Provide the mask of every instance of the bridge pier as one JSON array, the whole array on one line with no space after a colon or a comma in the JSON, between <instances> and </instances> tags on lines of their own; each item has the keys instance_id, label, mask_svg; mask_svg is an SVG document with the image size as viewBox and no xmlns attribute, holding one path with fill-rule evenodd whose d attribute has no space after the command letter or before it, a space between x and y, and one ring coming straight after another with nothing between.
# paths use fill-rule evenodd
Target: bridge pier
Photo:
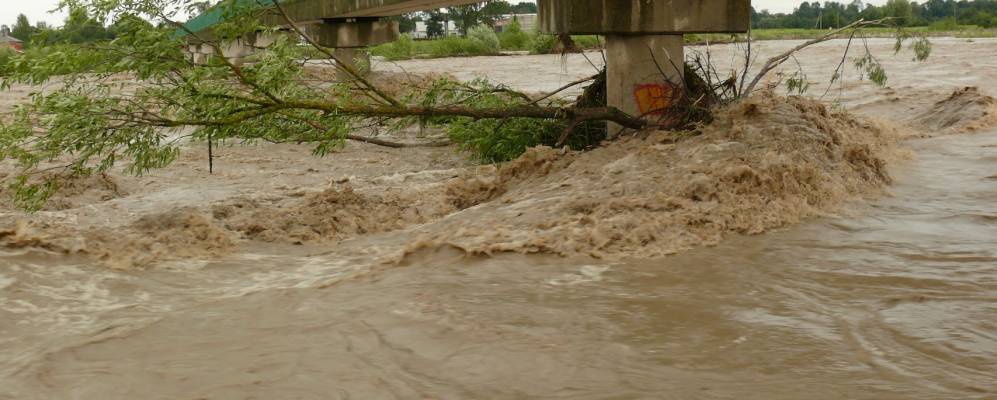
<instances>
[{"instance_id":1,"label":"bridge pier","mask_svg":"<svg viewBox=\"0 0 997 400\"><path fill-rule=\"evenodd\" d=\"M361 18L326 19L313 23L303 25L303 31L324 47L332 48L337 59L350 66L355 70L365 74L370 71L370 56L365 47L391 42L400 38L398 22L382 20L378 17ZM233 40L226 41L221 44L222 54L236 65L240 65L258 49L270 46L282 35L287 35L296 42L298 38L291 30L284 30L275 34L257 33ZM188 59L194 63L203 64L216 55L214 49L205 44L192 41L187 46Z\"/></svg>"},{"instance_id":2,"label":"bridge pier","mask_svg":"<svg viewBox=\"0 0 997 400\"><path fill-rule=\"evenodd\" d=\"M366 47L387 43L398 39L400 35L398 22L383 20L376 18L329 19L321 21L322 23L305 26L305 32L321 45L325 47L333 48L336 58L363 74L369 73L371 64L370 59L370 54L366 51Z\"/></svg>"},{"instance_id":3,"label":"bridge pier","mask_svg":"<svg viewBox=\"0 0 997 400\"><path fill-rule=\"evenodd\" d=\"M683 85L684 62L683 39L684 33L734 33L747 31L750 23L750 0L680 0L666 1L630 0L538 0L540 15L540 31L550 34L593 34L606 36L607 78L607 104L632 115L639 116L656 124L684 94ZM618 133L622 128L611 123L610 134Z\"/></svg>"},{"instance_id":4,"label":"bridge pier","mask_svg":"<svg viewBox=\"0 0 997 400\"><path fill-rule=\"evenodd\" d=\"M277 33L269 33L259 32L251 34L241 38L224 42L220 45L223 56L228 59L235 65L242 65L246 60L246 58L254 54L257 49L265 48L276 42L281 35L294 36L290 31L281 31ZM197 64L204 64L208 62L210 58L216 56L215 50L211 47L202 43L190 42L187 46L187 56L190 61Z\"/></svg>"},{"instance_id":5,"label":"bridge pier","mask_svg":"<svg viewBox=\"0 0 997 400\"><path fill-rule=\"evenodd\" d=\"M684 71L683 65L684 35L626 35L612 34L606 36L607 78L607 103L631 115L652 119L663 115L684 92L682 87Z\"/></svg>"}]
</instances>

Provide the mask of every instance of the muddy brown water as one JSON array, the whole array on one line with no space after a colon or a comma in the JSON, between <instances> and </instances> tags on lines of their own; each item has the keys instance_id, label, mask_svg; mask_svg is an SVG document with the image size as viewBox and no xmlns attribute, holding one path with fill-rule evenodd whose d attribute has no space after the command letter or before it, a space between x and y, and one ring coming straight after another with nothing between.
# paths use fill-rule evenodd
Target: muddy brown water
<instances>
[{"instance_id":1,"label":"muddy brown water","mask_svg":"<svg viewBox=\"0 0 997 400\"><path fill-rule=\"evenodd\" d=\"M212 261L174 261L145 270L116 271L83 259L30 250L0 249L0 399L778 399L992 399L997 397L997 149L997 129L982 132L911 141L917 160L892 167L891 194L842 213L763 235L729 238L716 247L700 248L666 258L603 262L595 259L513 255L474 258L446 248L417 252L396 265L385 255L399 244L389 237L363 237L349 242L350 253L317 247L245 244L235 254Z\"/></svg>"}]
</instances>

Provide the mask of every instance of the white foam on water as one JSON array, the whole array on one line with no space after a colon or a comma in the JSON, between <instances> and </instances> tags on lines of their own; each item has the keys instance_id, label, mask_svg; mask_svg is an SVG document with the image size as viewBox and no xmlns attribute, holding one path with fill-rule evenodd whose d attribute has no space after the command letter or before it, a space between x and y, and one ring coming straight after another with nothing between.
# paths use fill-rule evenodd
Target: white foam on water
<instances>
[{"instance_id":1,"label":"white foam on water","mask_svg":"<svg viewBox=\"0 0 997 400\"><path fill-rule=\"evenodd\" d=\"M590 265L587 265L580 267L578 273L572 273L564 274L558 277L547 280L547 284L554 286L569 286L602 281L604 272L611 270L609 266Z\"/></svg>"}]
</instances>

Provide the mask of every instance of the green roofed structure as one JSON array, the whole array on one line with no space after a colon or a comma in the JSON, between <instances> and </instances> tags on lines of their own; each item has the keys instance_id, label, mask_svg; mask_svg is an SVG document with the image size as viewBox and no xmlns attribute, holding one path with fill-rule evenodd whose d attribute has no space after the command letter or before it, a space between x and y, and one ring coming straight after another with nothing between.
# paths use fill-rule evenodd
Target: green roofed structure
<instances>
[{"instance_id":1,"label":"green roofed structure","mask_svg":"<svg viewBox=\"0 0 997 400\"><path fill-rule=\"evenodd\" d=\"M221 7L217 6L211 8L207 11L188 21L184 25L184 29L179 29L177 34L182 37L188 35L188 31L196 33L203 32L223 21L225 17L226 11ZM233 5L238 8L256 6L263 8L273 6L275 0L239 0Z\"/></svg>"}]
</instances>

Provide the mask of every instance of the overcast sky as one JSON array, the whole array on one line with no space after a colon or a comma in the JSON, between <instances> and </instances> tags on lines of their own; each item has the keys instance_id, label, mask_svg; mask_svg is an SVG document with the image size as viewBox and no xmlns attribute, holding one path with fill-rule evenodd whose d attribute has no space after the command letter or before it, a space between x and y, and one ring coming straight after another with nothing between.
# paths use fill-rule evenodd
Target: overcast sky
<instances>
[{"instance_id":1,"label":"overcast sky","mask_svg":"<svg viewBox=\"0 0 997 400\"><path fill-rule=\"evenodd\" d=\"M16 21L16 16L20 13L26 14L33 25L39 20L45 21L52 25L61 25L66 13L51 14L47 12L56 8L59 0L0 0L0 24L12 25ZM752 3L757 10L767 9L773 12L790 12L803 0L753 0ZM879 5L885 3L886 0L864 0L865 2ZM851 0L836 0L847 4ZM511 3L515 3L520 0L512 0Z\"/></svg>"}]
</instances>

